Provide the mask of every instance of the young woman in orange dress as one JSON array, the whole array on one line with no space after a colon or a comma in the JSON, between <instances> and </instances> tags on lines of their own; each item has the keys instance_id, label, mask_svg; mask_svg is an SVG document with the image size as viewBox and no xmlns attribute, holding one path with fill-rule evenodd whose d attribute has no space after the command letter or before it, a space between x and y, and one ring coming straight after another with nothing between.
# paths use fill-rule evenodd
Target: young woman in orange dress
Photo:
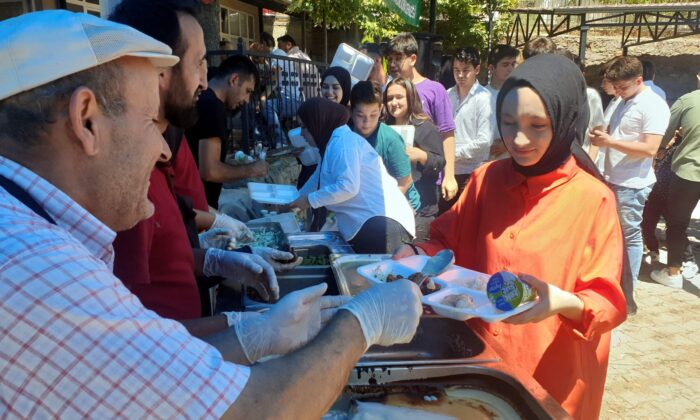
<instances>
[{"instance_id":1,"label":"young woman in orange dress","mask_svg":"<svg viewBox=\"0 0 700 420\"><path fill-rule=\"evenodd\" d=\"M603 395L610 345L611 330L626 319L626 303L620 285L623 248L614 195L601 180L592 162L578 145L586 130L588 115L585 80L573 62L561 56L548 54L528 59L514 71L499 93L497 104L498 126L511 158L488 163L476 170L456 205L432 223L430 241L400 248L393 257L400 258L419 252L431 255L444 248L454 249L457 265L490 274L505 270L514 273L538 291L538 302L530 309L498 323L489 324L477 319L466 321L488 342L495 342L504 350L503 359L529 372L574 418L589 419L598 417Z\"/></svg>"}]
</instances>

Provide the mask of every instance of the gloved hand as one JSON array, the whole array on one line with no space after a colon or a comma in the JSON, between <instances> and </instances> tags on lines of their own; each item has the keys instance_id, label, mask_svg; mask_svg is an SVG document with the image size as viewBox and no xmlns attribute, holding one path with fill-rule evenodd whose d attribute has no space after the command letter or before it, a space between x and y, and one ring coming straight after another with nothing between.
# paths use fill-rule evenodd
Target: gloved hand
<instances>
[{"instance_id":1,"label":"gloved hand","mask_svg":"<svg viewBox=\"0 0 700 420\"><path fill-rule=\"evenodd\" d=\"M375 344L386 346L398 343L407 343L411 341L416 331L422 311L420 299L422 295L417 285L409 280L403 279L389 283L378 285L366 290L339 309L349 311L358 319L365 337L367 348Z\"/></svg>"},{"instance_id":2,"label":"gloved hand","mask_svg":"<svg viewBox=\"0 0 700 420\"><path fill-rule=\"evenodd\" d=\"M229 235L237 242L251 242L254 238L252 233L244 223L224 214L216 213L215 219L210 229L211 230L217 228L227 229L229 231Z\"/></svg>"},{"instance_id":3,"label":"gloved hand","mask_svg":"<svg viewBox=\"0 0 700 420\"><path fill-rule=\"evenodd\" d=\"M273 355L282 355L293 351L306 344L316 336L322 327L349 298L344 296L322 296L328 286L324 283L293 292L285 296L268 311L257 317L242 319L234 324L238 339L248 360L252 363L266 356Z\"/></svg>"},{"instance_id":4,"label":"gloved hand","mask_svg":"<svg viewBox=\"0 0 700 420\"><path fill-rule=\"evenodd\" d=\"M290 270L297 266L302 262L303 258L299 257L295 258L295 255L291 253L267 247L251 247L253 254L260 256L273 267L275 271L283 271Z\"/></svg>"},{"instance_id":5,"label":"gloved hand","mask_svg":"<svg viewBox=\"0 0 700 420\"><path fill-rule=\"evenodd\" d=\"M232 237L230 234L230 230L225 228L213 228L199 234L198 234L200 246L201 249L207 249L212 248L225 249L230 244Z\"/></svg>"},{"instance_id":6,"label":"gloved hand","mask_svg":"<svg viewBox=\"0 0 700 420\"><path fill-rule=\"evenodd\" d=\"M207 276L219 276L235 280L247 286L255 288L263 299L270 301L276 301L279 297L279 288L273 267L269 264L260 256L241 252L229 251L213 248L209 248L205 255L203 267L203 274Z\"/></svg>"}]
</instances>

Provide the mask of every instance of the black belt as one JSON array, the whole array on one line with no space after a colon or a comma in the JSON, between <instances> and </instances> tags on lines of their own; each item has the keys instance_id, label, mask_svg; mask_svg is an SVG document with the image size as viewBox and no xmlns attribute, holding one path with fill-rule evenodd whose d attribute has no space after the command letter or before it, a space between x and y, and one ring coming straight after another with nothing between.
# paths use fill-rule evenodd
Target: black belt
<instances>
[{"instance_id":1,"label":"black belt","mask_svg":"<svg viewBox=\"0 0 700 420\"><path fill-rule=\"evenodd\" d=\"M22 188L13 181L0 174L0 184L4 189L30 209L50 223L56 225L56 223L52 217L47 213L41 205Z\"/></svg>"}]
</instances>

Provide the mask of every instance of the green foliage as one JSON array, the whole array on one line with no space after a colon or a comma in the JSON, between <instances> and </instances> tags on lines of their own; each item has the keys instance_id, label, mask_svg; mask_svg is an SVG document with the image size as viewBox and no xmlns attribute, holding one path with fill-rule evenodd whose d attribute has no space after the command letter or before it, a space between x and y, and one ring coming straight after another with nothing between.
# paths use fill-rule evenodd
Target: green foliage
<instances>
[{"instance_id":1,"label":"green foliage","mask_svg":"<svg viewBox=\"0 0 700 420\"><path fill-rule=\"evenodd\" d=\"M349 28L355 23L363 33L363 42L375 42L390 39L398 33L406 31L429 32L429 17L430 5L429 0L423 0L421 26L417 28L410 26L389 10L382 0L293 0L288 8L290 12L306 12L309 19L317 26L322 25L324 9L327 27L332 29ZM494 21L492 43L496 44L507 32L511 17L506 11L517 5L517 0L437 0L437 19L436 30L438 34L443 36L443 50L448 53L461 46L475 46L485 51L487 47L488 31L488 11L495 11L498 18Z\"/></svg>"}]
</instances>

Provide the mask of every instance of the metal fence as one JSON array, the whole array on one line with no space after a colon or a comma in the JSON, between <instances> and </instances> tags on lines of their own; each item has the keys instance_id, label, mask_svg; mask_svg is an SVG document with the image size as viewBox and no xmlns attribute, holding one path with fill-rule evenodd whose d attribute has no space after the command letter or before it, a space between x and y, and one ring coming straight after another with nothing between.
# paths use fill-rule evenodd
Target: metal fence
<instances>
[{"instance_id":1,"label":"metal fence","mask_svg":"<svg viewBox=\"0 0 700 420\"><path fill-rule=\"evenodd\" d=\"M215 76L217 66L227 57L233 55L243 55L249 57L256 65L259 73L255 91L251 96L250 102L244 107L230 116L228 126L232 133L241 133L240 138L235 135L230 136L229 148L234 145L245 151L250 151L257 142L270 149L282 147L288 144L287 131L297 126L296 113L298 106L305 100L320 95L321 74L326 70L328 64L244 49L243 41L239 37L238 48L234 50L218 50L207 53L210 66L210 79Z\"/></svg>"}]
</instances>

